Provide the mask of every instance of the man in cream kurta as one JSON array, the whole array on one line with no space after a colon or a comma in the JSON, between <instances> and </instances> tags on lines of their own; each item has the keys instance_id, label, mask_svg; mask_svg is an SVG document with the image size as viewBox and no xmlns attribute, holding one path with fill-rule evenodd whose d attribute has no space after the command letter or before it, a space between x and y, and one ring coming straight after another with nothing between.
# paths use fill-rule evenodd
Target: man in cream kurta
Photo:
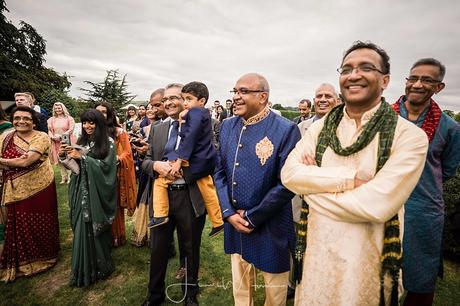
<instances>
[{"instance_id":1,"label":"man in cream kurta","mask_svg":"<svg viewBox=\"0 0 460 306\"><path fill-rule=\"evenodd\" d=\"M384 223L398 213L401 224L400 229L401 240L403 232L403 205L420 177L427 152L427 136L407 121L398 116L389 158L376 175L377 156L379 144L379 133L374 137L369 144L356 153L346 156L339 156L329 147L325 150L320 167L316 166L314 159L319 135L323 128L325 122L324 118L312 125L290 154L281 173L281 178L284 185L293 192L304 195L304 199L309 205L307 240L307 247L304 258L302 280L296 291L295 305L379 305L380 293L380 284L381 258L384 236ZM343 117L337 127L336 134L343 148L350 146L355 142L384 101L381 96L389 81L389 59L385 52L373 44L359 42L346 52L339 70L341 91L346 100ZM385 278L385 299L388 305L391 280Z\"/></svg>"}]
</instances>

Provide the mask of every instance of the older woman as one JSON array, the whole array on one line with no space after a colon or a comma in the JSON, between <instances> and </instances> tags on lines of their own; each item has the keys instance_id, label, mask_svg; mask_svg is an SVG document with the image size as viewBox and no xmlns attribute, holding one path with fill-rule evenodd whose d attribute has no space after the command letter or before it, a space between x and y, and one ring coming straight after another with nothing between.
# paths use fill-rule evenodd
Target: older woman
<instances>
[{"instance_id":1,"label":"older woman","mask_svg":"<svg viewBox=\"0 0 460 306\"><path fill-rule=\"evenodd\" d=\"M59 163L58 152L62 139L63 135L68 135L71 143L71 144L75 143L73 134L75 125L75 121L70 115L66 107L63 103L57 102L53 106L53 116L48 119L48 133L51 140L50 161L52 165L59 164L61 175L61 180L60 184L64 184L69 182L70 178L70 171L66 169L63 165Z\"/></svg>"},{"instance_id":2,"label":"older woman","mask_svg":"<svg viewBox=\"0 0 460 306\"><path fill-rule=\"evenodd\" d=\"M47 134L33 129L39 124L36 114L30 107L18 106L11 113L14 131L3 134L0 140L1 155L0 164L3 168L3 197L2 201L7 207L7 213L6 236L4 248L0 261L0 279L7 282L13 281L20 276L29 276L46 270L52 267L57 261L59 249L59 236L56 189L52 167L47 156L50 146L50 142Z\"/></svg>"},{"instance_id":3,"label":"older woman","mask_svg":"<svg viewBox=\"0 0 460 306\"><path fill-rule=\"evenodd\" d=\"M123 129L119 127L116 119L115 112L111 104L107 102L98 102L96 105L96 109L102 113L106 118L108 130L108 136L114 139L116 148L118 165L117 175L118 181L118 191L117 212L112 226L113 244L114 248L120 246L126 243L125 216L125 209L129 210L127 215L132 216L136 207L136 199L137 195L136 186L136 178L133 157L128 135Z\"/></svg>"}]
</instances>

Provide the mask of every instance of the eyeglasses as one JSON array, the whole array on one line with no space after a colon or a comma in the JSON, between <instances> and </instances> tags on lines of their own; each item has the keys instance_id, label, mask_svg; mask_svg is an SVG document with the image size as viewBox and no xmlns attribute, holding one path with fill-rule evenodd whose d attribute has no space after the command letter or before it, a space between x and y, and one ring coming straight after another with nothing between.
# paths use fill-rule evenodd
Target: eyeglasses
<instances>
[{"instance_id":1,"label":"eyeglasses","mask_svg":"<svg viewBox=\"0 0 460 306\"><path fill-rule=\"evenodd\" d=\"M162 98L161 102L164 103L168 101L168 100L171 101L178 100L182 100L182 97L178 96L169 96L171 97L166 97Z\"/></svg>"},{"instance_id":2,"label":"eyeglasses","mask_svg":"<svg viewBox=\"0 0 460 306\"><path fill-rule=\"evenodd\" d=\"M374 66L370 64L364 64L356 67L346 66L338 68L337 71L341 76L344 76L352 74L355 69L357 73L358 72L360 71L364 73L369 73L375 71L385 75L387 73L385 73Z\"/></svg>"},{"instance_id":3,"label":"eyeglasses","mask_svg":"<svg viewBox=\"0 0 460 306\"><path fill-rule=\"evenodd\" d=\"M241 95L246 95L252 93L256 93L265 92L265 90L252 90L244 88L239 88L241 89L234 89L229 92L234 95L238 94Z\"/></svg>"},{"instance_id":4,"label":"eyeglasses","mask_svg":"<svg viewBox=\"0 0 460 306\"><path fill-rule=\"evenodd\" d=\"M32 118L28 117L15 116L14 118L13 116L13 121L21 121L21 120L25 122L32 122L33 120Z\"/></svg>"},{"instance_id":5,"label":"eyeglasses","mask_svg":"<svg viewBox=\"0 0 460 306\"><path fill-rule=\"evenodd\" d=\"M406 78L407 83L412 84L414 84L420 80L420 82L424 85L434 85L440 83L441 83L441 81L432 79L433 78L427 77L423 77L425 76L420 77L416 76L408 76L410 77Z\"/></svg>"}]
</instances>

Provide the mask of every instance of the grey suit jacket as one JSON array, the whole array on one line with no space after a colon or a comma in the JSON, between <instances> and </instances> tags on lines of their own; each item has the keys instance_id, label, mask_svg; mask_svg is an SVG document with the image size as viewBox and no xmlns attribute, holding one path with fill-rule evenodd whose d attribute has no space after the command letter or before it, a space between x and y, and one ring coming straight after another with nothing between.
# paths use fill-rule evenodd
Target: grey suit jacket
<instances>
[{"instance_id":1,"label":"grey suit jacket","mask_svg":"<svg viewBox=\"0 0 460 306\"><path fill-rule=\"evenodd\" d=\"M164 153L164 148L168 140L169 129L170 125L170 121L169 120L152 126L149 136L149 149L145 159L142 164L142 170L149 175L152 181L158 177L158 173L153 170L153 165L155 161L161 161L163 157ZM195 214L196 218L202 215L206 212L203 199L196 182L187 183L190 197ZM185 171L188 169L184 169Z\"/></svg>"}]
</instances>

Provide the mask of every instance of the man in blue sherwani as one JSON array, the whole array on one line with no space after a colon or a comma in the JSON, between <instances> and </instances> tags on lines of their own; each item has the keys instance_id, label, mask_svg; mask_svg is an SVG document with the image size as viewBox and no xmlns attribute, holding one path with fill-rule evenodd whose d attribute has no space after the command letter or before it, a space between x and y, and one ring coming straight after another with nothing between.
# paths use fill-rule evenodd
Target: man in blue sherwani
<instances>
[{"instance_id":1,"label":"man in blue sherwani","mask_svg":"<svg viewBox=\"0 0 460 306\"><path fill-rule=\"evenodd\" d=\"M267 105L269 96L269 86L267 80L259 74L252 73L242 76L232 90L236 116L223 121L219 140L220 146L218 168L215 175L215 183L225 224L225 253L231 254L233 289L235 305L253 305L253 290L256 280L256 271L262 271L266 298L265 305L285 305L290 264L290 254L293 253L295 236L292 215L291 199L294 195L281 184L280 171L288 155L300 138L300 133L296 125L288 120L271 112Z\"/></svg>"},{"instance_id":2,"label":"man in blue sherwani","mask_svg":"<svg viewBox=\"0 0 460 306\"><path fill-rule=\"evenodd\" d=\"M404 306L430 306L433 302L436 280L438 275L442 276L442 237L444 225L445 211L443 196L443 183L456 174L460 161L460 125L443 112L431 96L442 91L445 86L443 79L446 72L445 66L437 60L432 58L423 58L413 64L409 75L406 79L405 94L392 106L398 113L424 130L429 140L429 147L425 166L421 178L405 205L404 235L403 246L403 285L408 292L404 302Z\"/></svg>"}]
</instances>

